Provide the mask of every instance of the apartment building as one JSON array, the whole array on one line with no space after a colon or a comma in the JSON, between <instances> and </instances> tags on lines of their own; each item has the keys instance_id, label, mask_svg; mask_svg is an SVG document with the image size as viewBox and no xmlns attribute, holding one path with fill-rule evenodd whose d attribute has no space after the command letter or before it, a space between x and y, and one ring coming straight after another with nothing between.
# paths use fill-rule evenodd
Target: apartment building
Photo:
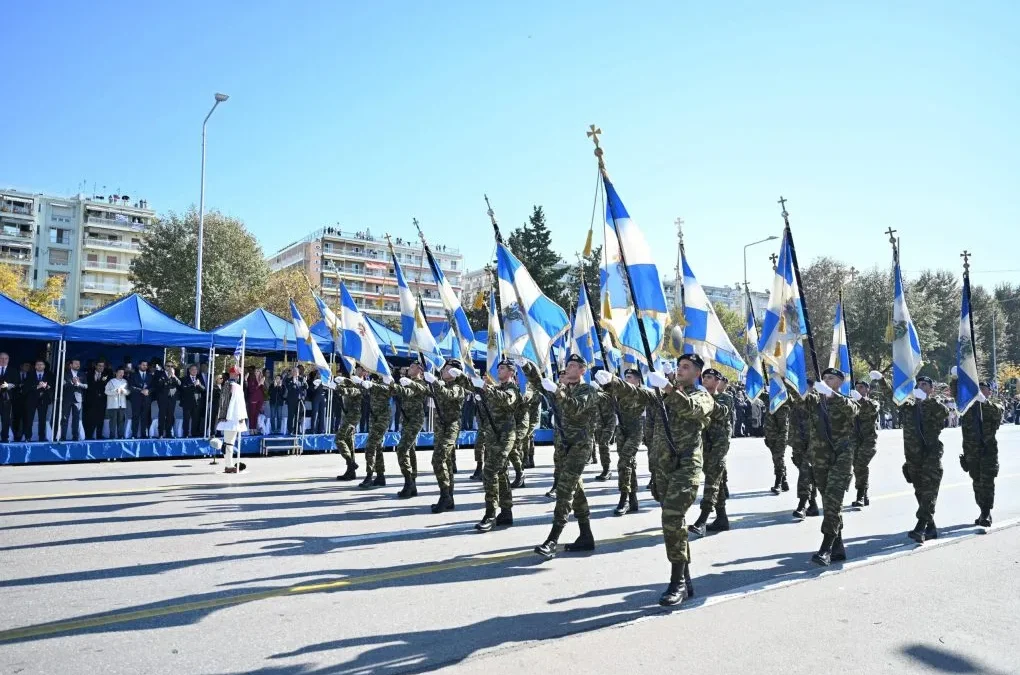
<instances>
[{"instance_id":1,"label":"apartment building","mask_svg":"<svg viewBox=\"0 0 1020 675\"><path fill-rule=\"evenodd\" d=\"M72 320L92 312L131 290L129 278L131 261L139 255L145 229L157 216L144 199L131 202L127 195L57 197L10 190L0 191L0 262L10 263L22 269L25 280L33 288L41 288L49 277L60 276L65 279L65 293L58 306L65 319Z\"/></svg>"},{"instance_id":2,"label":"apartment building","mask_svg":"<svg viewBox=\"0 0 1020 675\"><path fill-rule=\"evenodd\" d=\"M745 307L744 303L745 295L742 285L738 284L727 287L720 287L701 284L702 288L712 304L720 304L735 312L742 313ZM769 294L764 292L751 291L750 295L756 318L760 323L768 306ZM663 280L664 295L668 306L672 306L676 301L676 284L675 279Z\"/></svg>"},{"instance_id":3,"label":"apartment building","mask_svg":"<svg viewBox=\"0 0 1020 675\"><path fill-rule=\"evenodd\" d=\"M327 299L332 300L338 289L338 278L343 281L359 309L379 320L396 319L400 314L399 300L394 270L386 239L368 231L348 232L336 227L325 227L267 257L267 261L273 271L295 267L303 270L314 283L318 283ZM427 318L440 319L446 317L421 244L416 238L391 236L393 248L407 281L413 292L421 294ZM430 247L442 271L456 293L460 294L464 260L458 249L431 241Z\"/></svg>"}]
</instances>

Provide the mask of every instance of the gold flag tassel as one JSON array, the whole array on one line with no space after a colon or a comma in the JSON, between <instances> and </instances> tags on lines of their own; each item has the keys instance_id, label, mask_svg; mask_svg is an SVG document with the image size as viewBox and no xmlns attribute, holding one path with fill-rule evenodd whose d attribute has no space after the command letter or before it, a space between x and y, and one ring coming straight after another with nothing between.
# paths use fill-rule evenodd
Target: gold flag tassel
<instances>
[{"instance_id":1,"label":"gold flag tassel","mask_svg":"<svg viewBox=\"0 0 1020 675\"><path fill-rule=\"evenodd\" d=\"M594 229L590 228L588 233L586 239L585 245L583 251L583 256L587 258L591 255L592 250L593 236L593 230Z\"/></svg>"}]
</instances>

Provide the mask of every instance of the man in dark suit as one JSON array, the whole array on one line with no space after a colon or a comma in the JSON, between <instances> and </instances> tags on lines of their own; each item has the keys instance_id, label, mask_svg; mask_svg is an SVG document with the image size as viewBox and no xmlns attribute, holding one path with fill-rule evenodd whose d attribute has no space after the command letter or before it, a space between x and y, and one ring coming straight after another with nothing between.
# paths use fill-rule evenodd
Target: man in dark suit
<instances>
[{"instance_id":1,"label":"man in dark suit","mask_svg":"<svg viewBox=\"0 0 1020 675\"><path fill-rule=\"evenodd\" d=\"M205 405L207 390L207 383L199 373L199 367L193 364L188 367L186 375L181 379L181 386L179 394L179 398L182 410L182 432L185 437L201 437L204 433Z\"/></svg>"},{"instance_id":2,"label":"man in dark suit","mask_svg":"<svg viewBox=\"0 0 1020 675\"><path fill-rule=\"evenodd\" d=\"M66 440L70 438L76 441L80 441L80 431L85 392L88 386L84 374L80 369L80 359L72 358L63 376L63 391L61 409L60 433L55 436L56 440ZM70 422L71 429L68 433L68 422Z\"/></svg>"},{"instance_id":3,"label":"man in dark suit","mask_svg":"<svg viewBox=\"0 0 1020 675\"><path fill-rule=\"evenodd\" d=\"M7 443L10 439L13 405L19 386L17 372L11 372L9 355L5 352L0 352L0 443Z\"/></svg>"},{"instance_id":4,"label":"man in dark suit","mask_svg":"<svg viewBox=\"0 0 1020 675\"><path fill-rule=\"evenodd\" d=\"M84 398L84 410L83 415L84 419L85 439L90 440L104 440L102 436L107 404L105 389L106 385L110 378L110 374L106 370L106 363L101 357L94 364L87 377L87 386Z\"/></svg>"},{"instance_id":5,"label":"man in dark suit","mask_svg":"<svg viewBox=\"0 0 1020 675\"><path fill-rule=\"evenodd\" d=\"M309 378L308 399L311 403L311 433L316 434L321 434L325 433L325 424L326 402L328 390L322 381L318 370L314 370L312 374Z\"/></svg>"},{"instance_id":6,"label":"man in dark suit","mask_svg":"<svg viewBox=\"0 0 1020 675\"><path fill-rule=\"evenodd\" d=\"M13 441L19 442L31 436L31 430L24 427L25 409L25 385L33 370L33 365L29 362L23 362L18 372L14 374L15 387L9 390L12 396L12 425Z\"/></svg>"},{"instance_id":7,"label":"man in dark suit","mask_svg":"<svg viewBox=\"0 0 1020 675\"><path fill-rule=\"evenodd\" d=\"M181 381L176 375L175 366L167 366L166 369L160 369L154 374L156 395L158 400L159 438L174 438L175 415L178 398L181 388Z\"/></svg>"},{"instance_id":8,"label":"man in dark suit","mask_svg":"<svg viewBox=\"0 0 1020 675\"><path fill-rule=\"evenodd\" d=\"M153 375L148 370L148 362L143 360L137 364L137 370L128 380L131 393L132 411L131 427L132 431L132 438L139 439L148 438L152 419L151 414L152 397L155 392Z\"/></svg>"},{"instance_id":9,"label":"man in dark suit","mask_svg":"<svg viewBox=\"0 0 1020 675\"><path fill-rule=\"evenodd\" d=\"M46 442L46 433L47 411L52 402L53 388L52 380L46 372L46 363L40 359L35 362L34 372L28 374L22 387L24 402L24 410L23 429L25 440L31 440L32 419L37 417L38 441Z\"/></svg>"},{"instance_id":10,"label":"man in dark suit","mask_svg":"<svg viewBox=\"0 0 1020 675\"><path fill-rule=\"evenodd\" d=\"M307 386L302 366L298 366L296 375L293 368L284 382L287 394L288 422L288 434L297 435L303 427L305 414L304 403L307 392Z\"/></svg>"}]
</instances>

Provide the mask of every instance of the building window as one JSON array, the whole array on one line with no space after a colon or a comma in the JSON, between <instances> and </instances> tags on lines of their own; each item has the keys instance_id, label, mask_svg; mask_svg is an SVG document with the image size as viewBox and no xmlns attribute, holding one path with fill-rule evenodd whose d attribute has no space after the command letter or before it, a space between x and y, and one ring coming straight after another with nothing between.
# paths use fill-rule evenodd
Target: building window
<instances>
[{"instance_id":1,"label":"building window","mask_svg":"<svg viewBox=\"0 0 1020 675\"><path fill-rule=\"evenodd\" d=\"M111 266L115 268L117 265L117 257L108 255L107 257L106 255L106 262L108 266Z\"/></svg>"},{"instance_id":2,"label":"building window","mask_svg":"<svg viewBox=\"0 0 1020 675\"><path fill-rule=\"evenodd\" d=\"M52 266L67 266L69 263L69 251L57 249L48 249L48 263Z\"/></svg>"},{"instance_id":3,"label":"building window","mask_svg":"<svg viewBox=\"0 0 1020 675\"><path fill-rule=\"evenodd\" d=\"M92 253L88 253L87 256L87 262L92 263L97 263L98 261L98 254Z\"/></svg>"},{"instance_id":4,"label":"building window","mask_svg":"<svg viewBox=\"0 0 1020 675\"><path fill-rule=\"evenodd\" d=\"M457 268L457 262L456 260L452 260L451 262L450 260L450 269L452 270L456 270Z\"/></svg>"},{"instance_id":5,"label":"building window","mask_svg":"<svg viewBox=\"0 0 1020 675\"><path fill-rule=\"evenodd\" d=\"M50 243L59 244L66 244L70 243L70 229L51 227L49 229L49 239Z\"/></svg>"}]
</instances>

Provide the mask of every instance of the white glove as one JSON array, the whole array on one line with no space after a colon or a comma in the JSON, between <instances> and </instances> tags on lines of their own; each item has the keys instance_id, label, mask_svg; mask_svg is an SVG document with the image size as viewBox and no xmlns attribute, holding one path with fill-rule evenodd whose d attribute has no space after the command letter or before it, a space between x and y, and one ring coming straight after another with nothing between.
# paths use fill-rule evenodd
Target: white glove
<instances>
[{"instance_id":1,"label":"white glove","mask_svg":"<svg viewBox=\"0 0 1020 675\"><path fill-rule=\"evenodd\" d=\"M977 400L979 403L983 403L987 401L987 398L983 393L979 392L977 396Z\"/></svg>"},{"instance_id":2,"label":"white glove","mask_svg":"<svg viewBox=\"0 0 1020 675\"><path fill-rule=\"evenodd\" d=\"M542 378L541 382L542 386L547 392L554 393L557 391L558 387L556 383L551 380L547 378Z\"/></svg>"},{"instance_id":3,"label":"white glove","mask_svg":"<svg viewBox=\"0 0 1020 675\"><path fill-rule=\"evenodd\" d=\"M434 381L435 386L441 388L445 386L445 382L444 381L440 379L436 379L435 383Z\"/></svg>"},{"instance_id":4,"label":"white glove","mask_svg":"<svg viewBox=\"0 0 1020 675\"><path fill-rule=\"evenodd\" d=\"M594 378L599 384L604 386L608 384L613 378L613 374L605 370L601 370L595 373Z\"/></svg>"},{"instance_id":5,"label":"white glove","mask_svg":"<svg viewBox=\"0 0 1020 675\"><path fill-rule=\"evenodd\" d=\"M862 399L863 398L861 394L855 389L851 391L851 397L854 401L858 401Z\"/></svg>"},{"instance_id":6,"label":"white glove","mask_svg":"<svg viewBox=\"0 0 1020 675\"><path fill-rule=\"evenodd\" d=\"M384 376L382 379L383 383L387 385L391 385L394 381L392 377L390 376Z\"/></svg>"},{"instance_id":7,"label":"white glove","mask_svg":"<svg viewBox=\"0 0 1020 675\"><path fill-rule=\"evenodd\" d=\"M336 376L334 379L334 383L339 385L343 384L344 377L340 376ZM353 382L353 377L352 380Z\"/></svg>"},{"instance_id":8,"label":"white glove","mask_svg":"<svg viewBox=\"0 0 1020 675\"><path fill-rule=\"evenodd\" d=\"M364 381L361 377L354 375L352 375L350 379L353 383L357 385L360 384Z\"/></svg>"},{"instance_id":9,"label":"white glove","mask_svg":"<svg viewBox=\"0 0 1020 675\"><path fill-rule=\"evenodd\" d=\"M451 377L455 378L459 377L464 374L462 373L464 372L459 369L455 368L451 368L447 370L451 376Z\"/></svg>"},{"instance_id":10,"label":"white glove","mask_svg":"<svg viewBox=\"0 0 1020 675\"><path fill-rule=\"evenodd\" d=\"M373 385L373 383L369 380L362 380L361 385L364 389L371 389Z\"/></svg>"},{"instance_id":11,"label":"white glove","mask_svg":"<svg viewBox=\"0 0 1020 675\"><path fill-rule=\"evenodd\" d=\"M412 381L409 378L405 377L401 377L399 381L400 385L406 387L410 385Z\"/></svg>"},{"instance_id":12,"label":"white glove","mask_svg":"<svg viewBox=\"0 0 1020 675\"><path fill-rule=\"evenodd\" d=\"M477 376L470 379L474 387L479 389L484 386L484 382L481 378Z\"/></svg>"},{"instance_id":13,"label":"white glove","mask_svg":"<svg viewBox=\"0 0 1020 675\"><path fill-rule=\"evenodd\" d=\"M479 394L475 394L474 397L476 401L481 402L482 398Z\"/></svg>"},{"instance_id":14,"label":"white glove","mask_svg":"<svg viewBox=\"0 0 1020 675\"><path fill-rule=\"evenodd\" d=\"M814 386L815 391L825 396L831 396L834 392L825 382L821 381L817 381Z\"/></svg>"},{"instance_id":15,"label":"white glove","mask_svg":"<svg viewBox=\"0 0 1020 675\"><path fill-rule=\"evenodd\" d=\"M870 373L870 377L872 381L876 381L884 379L884 376L880 372L876 370L872 370Z\"/></svg>"},{"instance_id":16,"label":"white glove","mask_svg":"<svg viewBox=\"0 0 1020 675\"><path fill-rule=\"evenodd\" d=\"M658 388L663 388L669 384L667 377L663 374L656 371L651 371L648 375L648 381L651 386Z\"/></svg>"},{"instance_id":17,"label":"white glove","mask_svg":"<svg viewBox=\"0 0 1020 675\"><path fill-rule=\"evenodd\" d=\"M927 399L928 395L922 390L918 388L913 390L913 394L916 399L920 401Z\"/></svg>"},{"instance_id":18,"label":"white glove","mask_svg":"<svg viewBox=\"0 0 1020 675\"><path fill-rule=\"evenodd\" d=\"M665 375L669 375L675 372L673 365L670 362L666 361L662 365L662 370Z\"/></svg>"},{"instance_id":19,"label":"white glove","mask_svg":"<svg viewBox=\"0 0 1020 675\"><path fill-rule=\"evenodd\" d=\"M952 378L957 378L958 376L958 368L957 366L953 366L950 371L950 374Z\"/></svg>"},{"instance_id":20,"label":"white glove","mask_svg":"<svg viewBox=\"0 0 1020 675\"><path fill-rule=\"evenodd\" d=\"M594 389L598 391L601 391L602 387L596 381L590 383L590 386Z\"/></svg>"},{"instance_id":21,"label":"white glove","mask_svg":"<svg viewBox=\"0 0 1020 675\"><path fill-rule=\"evenodd\" d=\"M437 382L437 378L433 374L429 372L425 372L424 377L425 381L430 384L434 384Z\"/></svg>"}]
</instances>

